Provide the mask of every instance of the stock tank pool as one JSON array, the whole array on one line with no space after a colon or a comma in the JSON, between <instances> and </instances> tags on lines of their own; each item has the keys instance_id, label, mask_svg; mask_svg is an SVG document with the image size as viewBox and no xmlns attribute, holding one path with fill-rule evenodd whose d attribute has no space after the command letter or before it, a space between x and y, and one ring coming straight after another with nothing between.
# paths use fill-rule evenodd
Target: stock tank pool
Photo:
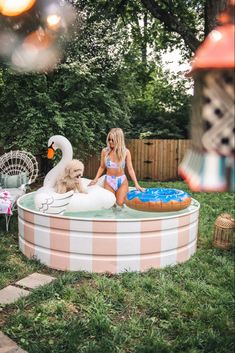
<instances>
[{"instance_id":1,"label":"stock tank pool","mask_svg":"<svg viewBox=\"0 0 235 353\"><path fill-rule=\"evenodd\" d=\"M151 268L159 268L187 261L196 252L199 212L200 204L193 198L190 206L183 210L175 212L146 212L138 211L125 207L121 210L113 208L108 210L72 213L66 213L62 216L45 214L37 211L34 206L34 193L28 193L18 199L19 246L23 254L29 258L35 258L52 269L76 271L82 270L101 273L108 272L115 274L125 271L145 271Z\"/></svg>"}]
</instances>

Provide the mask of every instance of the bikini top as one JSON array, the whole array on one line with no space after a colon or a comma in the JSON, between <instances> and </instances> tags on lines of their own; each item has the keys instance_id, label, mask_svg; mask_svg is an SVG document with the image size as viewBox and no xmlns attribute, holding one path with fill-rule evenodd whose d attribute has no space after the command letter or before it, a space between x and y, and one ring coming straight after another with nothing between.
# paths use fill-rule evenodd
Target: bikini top
<instances>
[{"instance_id":1,"label":"bikini top","mask_svg":"<svg viewBox=\"0 0 235 353\"><path fill-rule=\"evenodd\" d=\"M120 169L118 168L124 169L125 167L125 160L120 163L118 163L111 161L110 156L108 155L106 155L105 161L105 165L107 169Z\"/></svg>"}]
</instances>

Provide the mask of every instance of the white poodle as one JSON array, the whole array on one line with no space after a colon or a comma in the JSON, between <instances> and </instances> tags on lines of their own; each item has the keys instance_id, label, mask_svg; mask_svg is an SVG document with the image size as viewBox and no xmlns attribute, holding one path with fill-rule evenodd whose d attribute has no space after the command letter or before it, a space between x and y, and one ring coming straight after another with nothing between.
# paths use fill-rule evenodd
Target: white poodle
<instances>
[{"instance_id":1,"label":"white poodle","mask_svg":"<svg viewBox=\"0 0 235 353\"><path fill-rule=\"evenodd\" d=\"M82 193L88 193L82 184L81 176L82 177L83 176L84 168L84 166L82 162L76 159L74 159L66 165L64 172L64 174L57 180L55 188L57 193L65 193L71 190Z\"/></svg>"}]
</instances>

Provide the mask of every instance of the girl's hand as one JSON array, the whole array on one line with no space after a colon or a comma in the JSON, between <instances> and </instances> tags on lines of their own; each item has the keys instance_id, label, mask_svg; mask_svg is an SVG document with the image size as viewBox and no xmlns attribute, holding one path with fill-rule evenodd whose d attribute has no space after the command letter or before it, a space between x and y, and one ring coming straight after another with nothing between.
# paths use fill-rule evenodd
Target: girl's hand
<instances>
[{"instance_id":1,"label":"girl's hand","mask_svg":"<svg viewBox=\"0 0 235 353\"><path fill-rule=\"evenodd\" d=\"M92 186L96 184L97 183L97 179L95 179L91 180L91 181L88 185L88 186Z\"/></svg>"},{"instance_id":2,"label":"girl's hand","mask_svg":"<svg viewBox=\"0 0 235 353\"><path fill-rule=\"evenodd\" d=\"M144 192L146 190L143 188L138 184L135 185L135 186L137 190L142 191L140 192Z\"/></svg>"}]
</instances>

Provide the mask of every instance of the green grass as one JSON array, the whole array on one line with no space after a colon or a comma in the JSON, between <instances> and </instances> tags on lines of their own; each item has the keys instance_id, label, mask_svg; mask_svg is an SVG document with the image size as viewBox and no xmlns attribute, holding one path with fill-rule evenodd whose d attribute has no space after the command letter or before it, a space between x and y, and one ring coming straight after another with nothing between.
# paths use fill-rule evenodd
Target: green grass
<instances>
[{"instance_id":1,"label":"green grass","mask_svg":"<svg viewBox=\"0 0 235 353\"><path fill-rule=\"evenodd\" d=\"M0 281L1 288L35 271L41 271L57 276L57 281L44 287L34 290L30 296L2 309L0 316L3 331L30 353L185 353L229 353L234 351L234 262L233 249L226 251L215 249L212 245L213 228L216 217L223 212L234 213L234 195L230 193L191 193L183 182L173 182L169 183L140 183L145 187L153 187L157 186L178 188L188 192L201 203L198 248L196 253L187 263L159 270L153 269L145 273L124 273L118 276L90 274L83 272L65 273L48 269L37 262L28 260L18 251L16 218L11 225L12 233L0 233L0 264L1 268Z\"/></svg>"}]
</instances>

